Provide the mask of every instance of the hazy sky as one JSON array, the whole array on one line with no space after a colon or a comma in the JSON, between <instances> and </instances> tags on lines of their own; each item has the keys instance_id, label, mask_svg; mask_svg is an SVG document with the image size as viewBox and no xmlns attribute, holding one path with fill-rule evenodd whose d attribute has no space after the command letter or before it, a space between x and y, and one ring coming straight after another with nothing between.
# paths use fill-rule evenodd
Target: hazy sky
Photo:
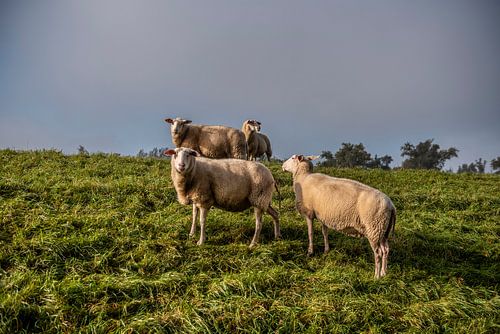
<instances>
[{"instance_id":1,"label":"hazy sky","mask_svg":"<svg viewBox=\"0 0 500 334\"><path fill-rule=\"evenodd\" d=\"M500 2L475 0L423 1L235 1L108 1L104 0L0 1L0 147L21 149L56 148L73 154L81 144L89 150L131 154L161 146L172 146L169 129L162 119L177 116L192 119L194 123L227 125L239 128L244 119L253 118L263 122L262 131L271 138L275 155L284 158L294 153L314 154L326 150L337 151L342 142L363 143L372 155L391 154L400 163L400 146L407 141L415 144L431 137L444 148L455 145L461 152L446 166L451 167L480 158L489 160L500 155Z\"/></svg>"}]
</instances>

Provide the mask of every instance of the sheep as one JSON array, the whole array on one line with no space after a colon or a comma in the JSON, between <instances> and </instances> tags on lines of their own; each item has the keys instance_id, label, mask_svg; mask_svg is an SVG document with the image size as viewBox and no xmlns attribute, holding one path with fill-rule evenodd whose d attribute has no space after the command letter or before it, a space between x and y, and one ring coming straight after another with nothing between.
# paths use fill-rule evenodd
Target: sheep
<instances>
[{"instance_id":1,"label":"sheep","mask_svg":"<svg viewBox=\"0 0 500 334\"><path fill-rule=\"evenodd\" d=\"M270 157L272 156L272 150L270 141L267 135L260 133L261 127L261 123L259 122L257 122L256 129L259 134L261 137L265 142L267 146L268 150L268 161L270 161Z\"/></svg>"},{"instance_id":2,"label":"sheep","mask_svg":"<svg viewBox=\"0 0 500 334\"><path fill-rule=\"evenodd\" d=\"M178 201L185 205L192 204L193 211L191 228L189 236L193 237L196 232L196 220L199 210L200 232L200 237L197 244L202 245L205 241L205 223L209 209L213 206L227 211L238 212L253 206L255 217L255 232L249 248L254 248L258 244L262 225L262 216L263 212L269 213L273 219L274 227L274 235L277 240L281 237L278 212L271 206L272 196L276 184L271 172L261 163L235 159L223 159L217 160L200 157L199 153L189 148L180 148L166 150L164 154L171 157L171 178L177 193Z\"/></svg>"},{"instance_id":3,"label":"sheep","mask_svg":"<svg viewBox=\"0 0 500 334\"><path fill-rule=\"evenodd\" d=\"M234 128L222 126L197 125L191 124L192 120L187 120L178 118L166 118L165 122L171 124L171 129L172 141L176 147L185 147L193 149L205 157L217 159L229 158L233 158L246 160L247 156L247 146L244 134L239 130Z\"/></svg>"},{"instance_id":4,"label":"sheep","mask_svg":"<svg viewBox=\"0 0 500 334\"><path fill-rule=\"evenodd\" d=\"M255 120L246 120L242 126L242 131L245 135L246 140L248 147L248 156L249 160L255 160L265 153L269 162L272 155L272 150L271 145L269 139L265 134L259 133L261 123Z\"/></svg>"},{"instance_id":5,"label":"sheep","mask_svg":"<svg viewBox=\"0 0 500 334\"><path fill-rule=\"evenodd\" d=\"M293 174L293 185L296 196L296 207L298 211L306 220L308 228L308 255L313 254L313 219L318 219L322 224L322 232L324 240L324 253L329 252L328 233L328 227L348 235L367 238L373 251L375 259L375 279L386 275L389 250L388 239L390 234L394 229L396 221L396 210L389 197L378 190L353 180L333 177L319 173L312 173L313 166L311 161L318 157L298 155L294 155L282 164L282 169Z\"/></svg>"}]
</instances>

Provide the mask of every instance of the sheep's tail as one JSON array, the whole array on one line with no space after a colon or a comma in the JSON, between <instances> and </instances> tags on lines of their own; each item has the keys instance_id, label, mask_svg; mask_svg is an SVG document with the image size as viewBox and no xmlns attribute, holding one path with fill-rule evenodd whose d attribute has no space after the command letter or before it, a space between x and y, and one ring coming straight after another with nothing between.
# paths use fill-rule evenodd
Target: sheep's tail
<instances>
[{"instance_id":1,"label":"sheep's tail","mask_svg":"<svg viewBox=\"0 0 500 334\"><path fill-rule=\"evenodd\" d=\"M388 239L391 234L394 235L394 232L396 220L396 211L393 207L391 210L391 212L389 224L386 231L384 236L386 240Z\"/></svg>"},{"instance_id":2,"label":"sheep's tail","mask_svg":"<svg viewBox=\"0 0 500 334\"><path fill-rule=\"evenodd\" d=\"M281 211L281 203L282 197L278 187L277 184L276 180L275 179L274 184L275 188L278 194L278 199L279 207L278 205L279 211L280 213Z\"/></svg>"}]
</instances>

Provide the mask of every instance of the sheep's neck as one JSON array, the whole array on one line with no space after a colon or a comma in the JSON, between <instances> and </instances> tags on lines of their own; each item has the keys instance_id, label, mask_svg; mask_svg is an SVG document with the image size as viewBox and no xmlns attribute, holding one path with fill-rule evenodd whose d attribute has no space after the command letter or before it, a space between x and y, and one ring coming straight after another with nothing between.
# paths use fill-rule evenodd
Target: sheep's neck
<instances>
[{"instance_id":1,"label":"sheep's neck","mask_svg":"<svg viewBox=\"0 0 500 334\"><path fill-rule=\"evenodd\" d=\"M180 146L186 137L189 130L189 126L187 125L185 125L185 130L180 133L176 134L177 135L172 135L172 140L176 147L180 147Z\"/></svg>"},{"instance_id":2,"label":"sheep's neck","mask_svg":"<svg viewBox=\"0 0 500 334\"><path fill-rule=\"evenodd\" d=\"M195 165L188 175L183 175L179 173L173 169L172 177L175 181L175 186L178 193L179 200L183 204L189 204L190 201L188 197L189 191L191 190L193 183L193 174L194 176L196 166Z\"/></svg>"},{"instance_id":3,"label":"sheep's neck","mask_svg":"<svg viewBox=\"0 0 500 334\"><path fill-rule=\"evenodd\" d=\"M311 173L308 168L308 166L299 166L293 175L293 180L294 184L298 182L300 182L300 180Z\"/></svg>"},{"instance_id":4,"label":"sheep's neck","mask_svg":"<svg viewBox=\"0 0 500 334\"><path fill-rule=\"evenodd\" d=\"M252 131L245 127L244 126L243 132L245 136L246 141L248 142L250 138L254 137L255 135L255 131Z\"/></svg>"}]
</instances>

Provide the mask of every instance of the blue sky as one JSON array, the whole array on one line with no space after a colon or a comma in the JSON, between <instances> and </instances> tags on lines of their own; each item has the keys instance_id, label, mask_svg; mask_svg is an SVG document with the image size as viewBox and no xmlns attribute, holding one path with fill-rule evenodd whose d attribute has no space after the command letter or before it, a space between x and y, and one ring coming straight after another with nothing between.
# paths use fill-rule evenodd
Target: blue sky
<instances>
[{"instance_id":1,"label":"blue sky","mask_svg":"<svg viewBox=\"0 0 500 334\"><path fill-rule=\"evenodd\" d=\"M262 130L271 138L275 155L284 158L295 153L314 154L326 150L336 151L342 142L363 143L372 155L391 154L400 163L400 146L407 141L415 144L431 137L444 148L456 146L460 155L446 165L451 168L481 158L489 160L500 155L500 6L496 1L114 1L81 1L48 0L44 1L0 1L0 148L33 149L54 147L73 154L81 144L89 150L135 154L141 149L173 145L164 118L179 116L204 124L219 124L240 127L244 119L253 118L263 122Z\"/></svg>"}]
</instances>

